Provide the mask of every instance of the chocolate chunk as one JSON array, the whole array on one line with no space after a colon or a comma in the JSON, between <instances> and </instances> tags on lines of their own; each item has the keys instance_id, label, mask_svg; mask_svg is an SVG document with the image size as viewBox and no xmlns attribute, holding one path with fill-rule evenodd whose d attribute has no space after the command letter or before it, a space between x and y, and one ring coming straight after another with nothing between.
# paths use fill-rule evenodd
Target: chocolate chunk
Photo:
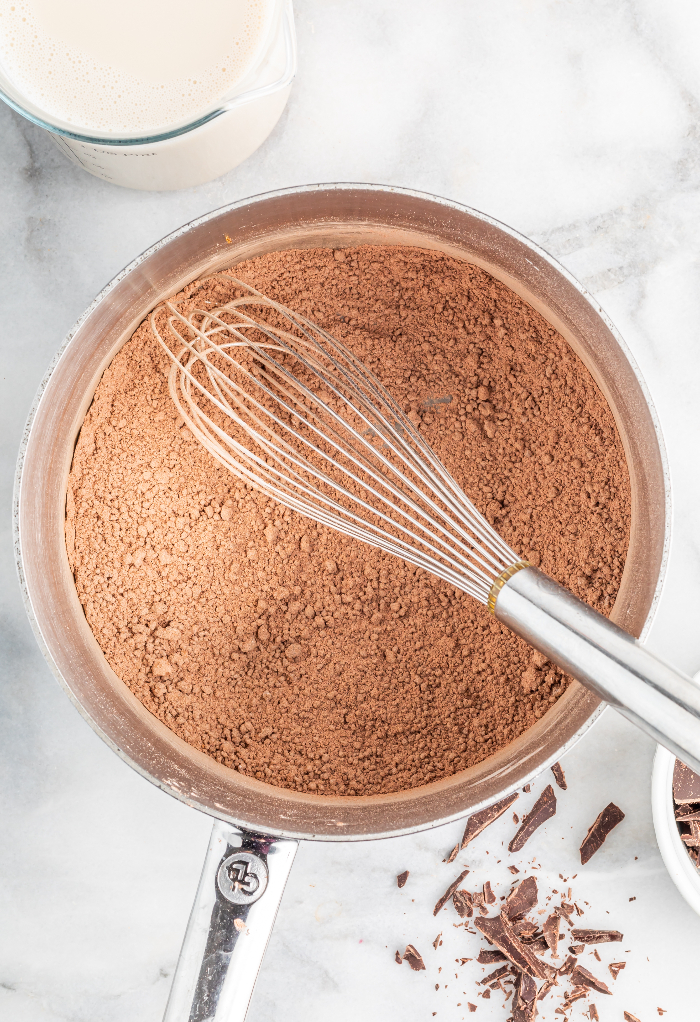
<instances>
[{"instance_id":1,"label":"chocolate chunk","mask_svg":"<svg viewBox=\"0 0 700 1022\"><path fill-rule=\"evenodd\" d=\"M599 1015L595 1004L590 1003L589 1006L589 1017L592 1022L599 1022Z\"/></svg>"},{"instance_id":2,"label":"chocolate chunk","mask_svg":"<svg viewBox=\"0 0 700 1022\"><path fill-rule=\"evenodd\" d=\"M574 956L569 955L563 964L558 971L559 975L567 975L572 973L577 964L577 960Z\"/></svg>"},{"instance_id":3,"label":"chocolate chunk","mask_svg":"<svg viewBox=\"0 0 700 1022\"><path fill-rule=\"evenodd\" d=\"M675 817L678 823L689 823L695 820L700 820L700 809L697 808L695 804L690 804L688 805L681 806L675 810Z\"/></svg>"},{"instance_id":4,"label":"chocolate chunk","mask_svg":"<svg viewBox=\"0 0 700 1022\"><path fill-rule=\"evenodd\" d=\"M571 954L578 956L583 952L584 948L584 944L577 944L575 945L571 945L568 949Z\"/></svg>"},{"instance_id":5,"label":"chocolate chunk","mask_svg":"<svg viewBox=\"0 0 700 1022\"><path fill-rule=\"evenodd\" d=\"M625 815L612 801L599 815L593 823L580 847L581 865L586 864L590 859L600 848L611 831L624 819Z\"/></svg>"},{"instance_id":6,"label":"chocolate chunk","mask_svg":"<svg viewBox=\"0 0 700 1022\"><path fill-rule=\"evenodd\" d=\"M515 801L519 797L519 793L513 793L505 798L479 811L468 818L461 844L462 849L483 831L487 827L500 817Z\"/></svg>"},{"instance_id":7,"label":"chocolate chunk","mask_svg":"<svg viewBox=\"0 0 700 1022\"><path fill-rule=\"evenodd\" d=\"M513 1022L532 1022L537 1014L537 988L532 977L520 972L516 979L513 1000Z\"/></svg>"},{"instance_id":8,"label":"chocolate chunk","mask_svg":"<svg viewBox=\"0 0 700 1022\"><path fill-rule=\"evenodd\" d=\"M421 955L414 946L409 944L406 948L403 957L409 964L412 970L417 971L425 970L425 965Z\"/></svg>"},{"instance_id":9,"label":"chocolate chunk","mask_svg":"<svg viewBox=\"0 0 700 1022\"><path fill-rule=\"evenodd\" d=\"M607 966L610 972L615 980L619 974L626 966L626 962L617 962L615 963L611 963Z\"/></svg>"},{"instance_id":10,"label":"chocolate chunk","mask_svg":"<svg viewBox=\"0 0 700 1022\"><path fill-rule=\"evenodd\" d=\"M441 942L442 932L440 932L432 943L435 950L437 950L438 946L443 942Z\"/></svg>"},{"instance_id":11,"label":"chocolate chunk","mask_svg":"<svg viewBox=\"0 0 700 1022\"><path fill-rule=\"evenodd\" d=\"M407 870L397 876L397 886L402 889L405 885L409 875L409 871Z\"/></svg>"},{"instance_id":12,"label":"chocolate chunk","mask_svg":"<svg viewBox=\"0 0 700 1022\"><path fill-rule=\"evenodd\" d=\"M623 1017L626 1022L640 1022L640 1019L627 1011L623 1011Z\"/></svg>"},{"instance_id":13,"label":"chocolate chunk","mask_svg":"<svg viewBox=\"0 0 700 1022\"><path fill-rule=\"evenodd\" d=\"M519 873L520 871L517 867L513 865L509 865L507 868L514 875Z\"/></svg>"},{"instance_id":14,"label":"chocolate chunk","mask_svg":"<svg viewBox=\"0 0 700 1022\"><path fill-rule=\"evenodd\" d=\"M456 844L445 859L443 859L443 862L452 863L455 859L460 849L460 844Z\"/></svg>"},{"instance_id":15,"label":"chocolate chunk","mask_svg":"<svg viewBox=\"0 0 700 1022\"><path fill-rule=\"evenodd\" d=\"M398 950L397 950L395 954L395 960L397 964L402 964L403 960L403 958Z\"/></svg>"},{"instance_id":16,"label":"chocolate chunk","mask_svg":"<svg viewBox=\"0 0 700 1022\"><path fill-rule=\"evenodd\" d=\"M485 999L490 999L491 993L490 995L490 991L487 987L482 993L481 996Z\"/></svg>"},{"instance_id":17,"label":"chocolate chunk","mask_svg":"<svg viewBox=\"0 0 700 1022\"><path fill-rule=\"evenodd\" d=\"M567 784L564 772L559 762L553 764L551 768L553 774L556 782L560 789L567 790Z\"/></svg>"},{"instance_id":18,"label":"chocolate chunk","mask_svg":"<svg viewBox=\"0 0 700 1022\"><path fill-rule=\"evenodd\" d=\"M496 970L478 982L481 985L489 985L509 973L511 969L510 965L504 966Z\"/></svg>"},{"instance_id":19,"label":"chocolate chunk","mask_svg":"<svg viewBox=\"0 0 700 1022\"><path fill-rule=\"evenodd\" d=\"M547 919L543 926L543 935L548 946L555 958L558 957L558 942L559 936L560 916L556 913L552 913Z\"/></svg>"},{"instance_id":20,"label":"chocolate chunk","mask_svg":"<svg viewBox=\"0 0 700 1022\"><path fill-rule=\"evenodd\" d=\"M438 900L433 911L434 917L452 896L457 889L464 878L468 875L470 871L469 869L465 869L460 875L448 888L442 896Z\"/></svg>"},{"instance_id":21,"label":"chocolate chunk","mask_svg":"<svg viewBox=\"0 0 700 1022\"><path fill-rule=\"evenodd\" d=\"M467 1005L470 1013L475 1011L477 1010L477 1006L471 1002L467 1002Z\"/></svg>"},{"instance_id":22,"label":"chocolate chunk","mask_svg":"<svg viewBox=\"0 0 700 1022\"><path fill-rule=\"evenodd\" d=\"M527 942L527 945L535 954L540 955L545 954L548 950L548 946L544 937L541 936L531 942Z\"/></svg>"},{"instance_id":23,"label":"chocolate chunk","mask_svg":"<svg viewBox=\"0 0 700 1022\"><path fill-rule=\"evenodd\" d=\"M460 918L471 918L473 914L472 897L469 891L462 889L454 892L452 898L454 906Z\"/></svg>"},{"instance_id":24,"label":"chocolate chunk","mask_svg":"<svg viewBox=\"0 0 700 1022\"><path fill-rule=\"evenodd\" d=\"M520 851L535 831L548 820L556 814L556 799L552 786L548 785L540 795L532 809L524 818L519 830L509 844L508 849L511 853Z\"/></svg>"},{"instance_id":25,"label":"chocolate chunk","mask_svg":"<svg viewBox=\"0 0 700 1022\"><path fill-rule=\"evenodd\" d=\"M494 904L496 901L496 897L491 888L491 885L489 881L485 881L483 885L483 898L484 904Z\"/></svg>"},{"instance_id":26,"label":"chocolate chunk","mask_svg":"<svg viewBox=\"0 0 700 1022\"><path fill-rule=\"evenodd\" d=\"M574 984L591 988L601 993L610 995L612 993L605 983L595 977L586 969L582 965L577 965L573 971L571 979Z\"/></svg>"},{"instance_id":27,"label":"chocolate chunk","mask_svg":"<svg viewBox=\"0 0 700 1022\"><path fill-rule=\"evenodd\" d=\"M508 960L504 954L497 950L492 950L482 949L476 959L479 964L494 964L506 961Z\"/></svg>"},{"instance_id":28,"label":"chocolate chunk","mask_svg":"<svg viewBox=\"0 0 700 1022\"><path fill-rule=\"evenodd\" d=\"M526 784L522 789L524 793L529 793L531 789L531 785L530 784Z\"/></svg>"},{"instance_id":29,"label":"chocolate chunk","mask_svg":"<svg viewBox=\"0 0 700 1022\"><path fill-rule=\"evenodd\" d=\"M537 880L533 875L524 879L513 887L505 902L504 909L510 921L520 918L530 911L537 904L538 896Z\"/></svg>"},{"instance_id":30,"label":"chocolate chunk","mask_svg":"<svg viewBox=\"0 0 700 1022\"><path fill-rule=\"evenodd\" d=\"M623 940L623 934L616 930L587 929L573 928L571 932L572 938L576 941L587 945L611 942L618 942Z\"/></svg>"},{"instance_id":31,"label":"chocolate chunk","mask_svg":"<svg viewBox=\"0 0 700 1022\"><path fill-rule=\"evenodd\" d=\"M533 953L513 932L506 916L502 912L498 917L476 919L474 925L494 945L521 971L526 972L537 979L545 979L547 974L546 968Z\"/></svg>"}]
</instances>

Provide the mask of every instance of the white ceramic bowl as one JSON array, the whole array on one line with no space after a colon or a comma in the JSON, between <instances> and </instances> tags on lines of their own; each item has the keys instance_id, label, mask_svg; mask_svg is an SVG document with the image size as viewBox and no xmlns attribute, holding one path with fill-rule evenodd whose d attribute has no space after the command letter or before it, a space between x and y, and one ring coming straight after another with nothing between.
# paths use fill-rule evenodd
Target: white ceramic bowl
<instances>
[{"instance_id":1,"label":"white ceramic bowl","mask_svg":"<svg viewBox=\"0 0 700 1022\"><path fill-rule=\"evenodd\" d=\"M700 915L700 872L692 861L682 840L677 826L674 813L675 807L672 788L674 767L676 759L673 753L658 745L653 767L651 796L653 819L658 846L668 873L686 902ZM700 672L695 675L695 680L700 683Z\"/></svg>"}]
</instances>

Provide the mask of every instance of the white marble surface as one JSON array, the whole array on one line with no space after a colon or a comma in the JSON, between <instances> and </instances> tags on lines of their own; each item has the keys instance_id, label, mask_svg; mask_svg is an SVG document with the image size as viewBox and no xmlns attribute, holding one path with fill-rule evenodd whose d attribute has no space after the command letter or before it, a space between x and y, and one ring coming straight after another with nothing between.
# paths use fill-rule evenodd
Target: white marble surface
<instances>
[{"instance_id":1,"label":"white marble surface","mask_svg":"<svg viewBox=\"0 0 700 1022\"><path fill-rule=\"evenodd\" d=\"M161 1016L209 833L209 820L150 787L109 752L71 708L42 660L24 614L15 577L9 529L12 476L22 426L41 376L67 330L100 288L141 250L184 222L229 201L273 188L316 181L351 180L397 184L439 193L486 211L541 242L594 292L626 338L650 385L667 442L673 484L674 528L667 582L648 643L688 671L700 666L699 548L695 538L698 498L700 252L700 9L688 0L495 0L489 4L447 0L431 5L395 0L299 0L296 6L301 68L288 109L270 139L248 162L219 181L182 193L154 194L117 190L70 165L42 132L0 107L2 573L0 803L0 1017L11 1022L152 1022ZM457 870L440 862L461 828L369 845L304 845L299 852L250 1010L249 1022L373 1019L462 1019L458 1001L474 1000L473 965L461 971L467 986L450 979L449 962L474 953L468 937L431 917L430 907ZM564 762L570 782L555 820L526 847L552 874L576 872L575 849L592 818L612 798L628 816L576 883L576 892L594 906L587 919L623 929L629 962L612 998L597 997L601 1020L621 1020L624 1009L649 1022L661 1006L670 1022L695 1017L687 979L695 975L700 923L670 884L656 849L648 801L652 743L608 712ZM505 820L461 858L479 871L512 826ZM429 967L423 974L395 966L393 952L409 940L423 950ZM476 1019L506 1019L500 1000L480 1001ZM410 868L410 884L399 893L393 875ZM438 953L430 945L439 928L451 931Z\"/></svg>"}]
</instances>

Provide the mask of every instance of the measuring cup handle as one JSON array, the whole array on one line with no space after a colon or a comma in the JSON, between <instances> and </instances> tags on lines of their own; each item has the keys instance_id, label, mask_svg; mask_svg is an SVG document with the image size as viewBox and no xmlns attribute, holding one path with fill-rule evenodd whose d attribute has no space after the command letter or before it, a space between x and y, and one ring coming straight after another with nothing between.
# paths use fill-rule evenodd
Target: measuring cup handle
<instances>
[{"instance_id":1,"label":"measuring cup handle","mask_svg":"<svg viewBox=\"0 0 700 1022\"><path fill-rule=\"evenodd\" d=\"M240 831L218 821L214 825L200 881L184 939L163 1022L243 1022L298 845L295 840L283 840Z\"/></svg>"}]
</instances>

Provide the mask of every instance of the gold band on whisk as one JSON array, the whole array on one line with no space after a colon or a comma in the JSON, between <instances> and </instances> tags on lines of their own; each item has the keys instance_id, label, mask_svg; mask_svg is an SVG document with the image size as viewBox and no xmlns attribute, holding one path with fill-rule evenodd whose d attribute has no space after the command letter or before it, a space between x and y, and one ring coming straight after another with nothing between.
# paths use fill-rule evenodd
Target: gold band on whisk
<instances>
[{"instance_id":1,"label":"gold band on whisk","mask_svg":"<svg viewBox=\"0 0 700 1022\"><path fill-rule=\"evenodd\" d=\"M487 605L489 611L493 614L495 614L496 601L501 590L510 579L519 571L524 568L532 566L530 562L526 560L521 560L506 568L493 583L488 596Z\"/></svg>"}]
</instances>

